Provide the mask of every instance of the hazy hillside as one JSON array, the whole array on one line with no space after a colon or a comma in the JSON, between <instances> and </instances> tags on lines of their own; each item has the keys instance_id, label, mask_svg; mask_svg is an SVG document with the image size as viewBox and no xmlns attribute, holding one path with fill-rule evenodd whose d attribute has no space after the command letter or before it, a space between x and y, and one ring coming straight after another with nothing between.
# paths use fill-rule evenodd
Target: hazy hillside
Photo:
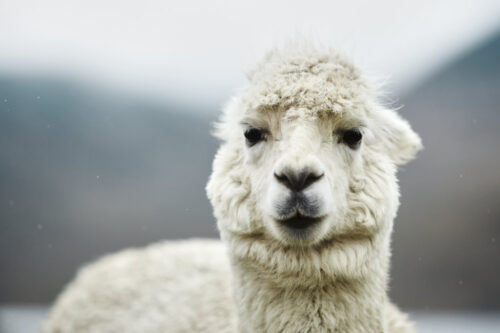
<instances>
[{"instance_id":1,"label":"hazy hillside","mask_svg":"<svg viewBox=\"0 0 500 333\"><path fill-rule=\"evenodd\" d=\"M488 309L500 307L500 285L499 281L500 271L500 35L469 54L465 55L400 101L407 106L402 111L423 138L425 149L416 160L401 171L402 205L396 226L393 277L393 295L407 306L422 308L446 307Z\"/></svg>"},{"instance_id":2,"label":"hazy hillside","mask_svg":"<svg viewBox=\"0 0 500 333\"><path fill-rule=\"evenodd\" d=\"M129 246L146 244L159 239L201 236L216 236L214 221L204 191L217 143L209 135L211 119L201 116L195 116L181 105L161 105L107 92L97 92L70 82L60 80L3 78L0 84L0 301L50 301L79 265L103 253Z\"/></svg>"},{"instance_id":3,"label":"hazy hillside","mask_svg":"<svg viewBox=\"0 0 500 333\"><path fill-rule=\"evenodd\" d=\"M55 79L3 77L0 83L0 302L46 302L51 300L81 264L103 253L129 246L141 245L160 239L200 236L215 237L217 233L204 190L217 142L209 136L210 124L215 116L215 107L197 114L174 102L166 105L103 91L96 91L69 81ZM500 37L463 57L400 101L407 106L401 111L423 138L425 149L417 160L401 170L402 206L395 226L392 298L407 307L428 309L453 307L483 309L500 307L500 222Z\"/></svg>"}]
</instances>

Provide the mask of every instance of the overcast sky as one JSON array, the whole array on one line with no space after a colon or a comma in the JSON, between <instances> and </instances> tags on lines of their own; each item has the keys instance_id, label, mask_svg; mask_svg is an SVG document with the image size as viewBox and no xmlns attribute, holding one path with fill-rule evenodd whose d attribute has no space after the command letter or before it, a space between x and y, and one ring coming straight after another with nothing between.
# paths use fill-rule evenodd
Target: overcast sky
<instances>
[{"instance_id":1,"label":"overcast sky","mask_svg":"<svg viewBox=\"0 0 500 333\"><path fill-rule=\"evenodd\" d=\"M410 88L437 68L465 50L472 47L500 28L500 0L430 0L408 1L389 0L367 1L289 1L255 0L251 1L193 0L174 1L156 0L80 0L1 0L0 5L0 72L31 74L36 72L60 74L151 94L164 98L175 98L198 104L220 104L233 91L244 84L244 71L272 46L294 38L313 39L327 45L335 46L353 58L373 75L386 78L393 83L393 89L400 93Z\"/></svg>"}]
</instances>

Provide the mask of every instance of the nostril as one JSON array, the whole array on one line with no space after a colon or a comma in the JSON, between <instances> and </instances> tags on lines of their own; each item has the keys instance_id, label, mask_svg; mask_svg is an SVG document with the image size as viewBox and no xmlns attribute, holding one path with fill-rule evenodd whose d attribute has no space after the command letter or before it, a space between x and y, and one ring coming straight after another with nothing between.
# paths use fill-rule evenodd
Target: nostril
<instances>
[{"instance_id":1,"label":"nostril","mask_svg":"<svg viewBox=\"0 0 500 333\"><path fill-rule=\"evenodd\" d=\"M275 178L280 182L283 183L289 183L289 180L287 176L283 173L280 174L274 173Z\"/></svg>"},{"instance_id":2,"label":"nostril","mask_svg":"<svg viewBox=\"0 0 500 333\"><path fill-rule=\"evenodd\" d=\"M295 172L294 170L286 169L279 173L274 173L275 178L281 183L288 188L292 190L297 192L301 191L305 189L323 177L323 173L319 175L309 170L305 169L299 172Z\"/></svg>"},{"instance_id":3,"label":"nostril","mask_svg":"<svg viewBox=\"0 0 500 333\"><path fill-rule=\"evenodd\" d=\"M315 182L322 178L324 174L317 175L313 173L309 173L303 177L305 177L302 190L308 187L314 183Z\"/></svg>"},{"instance_id":4,"label":"nostril","mask_svg":"<svg viewBox=\"0 0 500 333\"><path fill-rule=\"evenodd\" d=\"M274 177L276 178L278 182L282 184L288 188L292 189L294 186L294 178L291 173L292 172L287 171L283 171L280 173L274 173Z\"/></svg>"}]
</instances>

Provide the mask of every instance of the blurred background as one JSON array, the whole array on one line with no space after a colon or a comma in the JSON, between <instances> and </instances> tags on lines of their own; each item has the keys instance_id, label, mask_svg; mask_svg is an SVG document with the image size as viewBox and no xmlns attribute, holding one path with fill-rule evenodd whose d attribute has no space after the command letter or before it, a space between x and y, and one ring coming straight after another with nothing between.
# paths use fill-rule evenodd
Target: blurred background
<instances>
[{"instance_id":1,"label":"blurred background","mask_svg":"<svg viewBox=\"0 0 500 333\"><path fill-rule=\"evenodd\" d=\"M311 39L341 50L370 75L385 82L385 98L395 105L405 105L400 112L422 136L425 148L417 160L399 170L402 200L394 231L391 297L415 319L422 332L500 332L500 1L429 1L289 1L131 1L3 0L0 4L0 332L34 332L45 311L79 266L108 252L161 240L194 237L217 237L215 223L204 190L218 142L209 135L213 121L229 97L245 83L244 72L270 48L292 39Z\"/></svg>"}]
</instances>

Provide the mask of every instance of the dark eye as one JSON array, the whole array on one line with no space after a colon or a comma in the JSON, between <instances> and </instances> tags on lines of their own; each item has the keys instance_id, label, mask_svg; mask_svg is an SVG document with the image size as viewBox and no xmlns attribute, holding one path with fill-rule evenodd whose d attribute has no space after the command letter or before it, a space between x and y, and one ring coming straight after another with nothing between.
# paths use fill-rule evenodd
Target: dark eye
<instances>
[{"instance_id":1,"label":"dark eye","mask_svg":"<svg viewBox=\"0 0 500 333\"><path fill-rule=\"evenodd\" d=\"M253 146L254 145L260 141L263 140L263 134L262 130L254 128L253 128L246 130L244 134L245 137L249 146Z\"/></svg>"},{"instance_id":2,"label":"dark eye","mask_svg":"<svg viewBox=\"0 0 500 333\"><path fill-rule=\"evenodd\" d=\"M357 129L350 129L344 131L341 136L341 141L347 145L352 149L354 149L358 148L361 142L362 137L362 133Z\"/></svg>"}]
</instances>

